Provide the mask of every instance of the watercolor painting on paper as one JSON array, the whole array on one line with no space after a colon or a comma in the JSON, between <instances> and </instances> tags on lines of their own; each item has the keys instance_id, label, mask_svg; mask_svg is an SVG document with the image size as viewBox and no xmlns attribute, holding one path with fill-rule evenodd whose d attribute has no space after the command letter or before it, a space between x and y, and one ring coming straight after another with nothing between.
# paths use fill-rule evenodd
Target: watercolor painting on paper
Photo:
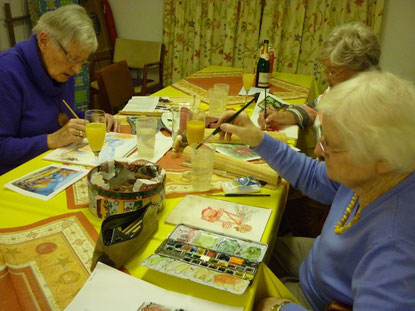
<instances>
[{"instance_id":1,"label":"watercolor painting on paper","mask_svg":"<svg viewBox=\"0 0 415 311\"><path fill-rule=\"evenodd\" d=\"M89 166L95 166L98 164L86 138L85 138L82 143L70 145L62 148L58 148L46 155L43 159L53 161ZM100 153L99 158L100 163L115 158L121 158L127 156L137 146L136 135L121 133L110 132L106 134L105 143Z\"/></svg>"},{"instance_id":2,"label":"watercolor painting on paper","mask_svg":"<svg viewBox=\"0 0 415 311\"><path fill-rule=\"evenodd\" d=\"M166 218L166 223L175 224L183 223L218 232L255 241L260 241L271 213L271 209L252 206L226 201L191 195L187 195L183 199L172 211Z\"/></svg>"},{"instance_id":3,"label":"watercolor painting on paper","mask_svg":"<svg viewBox=\"0 0 415 311\"><path fill-rule=\"evenodd\" d=\"M248 145L232 144L214 144L216 148L216 151L222 154L229 156L246 161L250 161L260 159L261 157L247 146Z\"/></svg>"}]
</instances>

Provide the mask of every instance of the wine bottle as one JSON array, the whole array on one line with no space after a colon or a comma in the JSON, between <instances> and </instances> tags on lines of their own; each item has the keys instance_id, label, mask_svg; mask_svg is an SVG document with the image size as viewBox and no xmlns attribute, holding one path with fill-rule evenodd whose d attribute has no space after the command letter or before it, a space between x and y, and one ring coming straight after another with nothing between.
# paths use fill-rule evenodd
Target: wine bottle
<instances>
[{"instance_id":1,"label":"wine bottle","mask_svg":"<svg viewBox=\"0 0 415 311\"><path fill-rule=\"evenodd\" d=\"M264 88L268 88L269 86L270 63L269 58L268 47L269 41L264 39L264 43L262 52L259 60L257 66L257 72L256 87Z\"/></svg>"}]
</instances>

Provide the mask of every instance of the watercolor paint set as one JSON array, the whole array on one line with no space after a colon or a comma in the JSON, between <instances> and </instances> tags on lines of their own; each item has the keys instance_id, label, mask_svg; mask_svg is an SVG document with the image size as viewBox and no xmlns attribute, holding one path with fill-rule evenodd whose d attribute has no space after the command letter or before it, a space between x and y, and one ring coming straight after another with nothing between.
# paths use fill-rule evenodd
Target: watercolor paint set
<instances>
[{"instance_id":1,"label":"watercolor paint set","mask_svg":"<svg viewBox=\"0 0 415 311\"><path fill-rule=\"evenodd\" d=\"M221 234L216 232L184 224L179 224L162 243L157 249L155 253L146 259L142 264L148 268L193 281L237 294L243 294L254 278L259 265L262 261L267 251L267 244L255 242Z\"/></svg>"}]
</instances>

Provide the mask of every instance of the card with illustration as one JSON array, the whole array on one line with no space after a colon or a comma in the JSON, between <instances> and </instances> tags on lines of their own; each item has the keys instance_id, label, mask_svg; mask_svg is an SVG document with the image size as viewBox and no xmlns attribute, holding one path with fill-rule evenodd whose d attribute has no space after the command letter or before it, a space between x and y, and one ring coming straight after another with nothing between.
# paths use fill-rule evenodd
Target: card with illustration
<instances>
[{"instance_id":1,"label":"card with illustration","mask_svg":"<svg viewBox=\"0 0 415 311\"><path fill-rule=\"evenodd\" d=\"M212 231L184 224L179 224L162 243L157 249L155 253L146 259L142 264L148 268L209 286L237 294L243 294L254 278L259 265L262 261L267 250L267 244L231 237Z\"/></svg>"},{"instance_id":2,"label":"card with illustration","mask_svg":"<svg viewBox=\"0 0 415 311\"><path fill-rule=\"evenodd\" d=\"M8 188L24 195L45 200L49 200L57 194L86 175L88 171L80 168L58 165L50 165L30 173L5 185Z\"/></svg>"},{"instance_id":3,"label":"card with illustration","mask_svg":"<svg viewBox=\"0 0 415 311\"><path fill-rule=\"evenodd\" d=\"M256 241L260 241L271 213L271 209L264 208L241 204L233 202L192 195L186 195L166 218L165 222L176 225L180 223L187 224L237 237Z\"/></svg>"},{"instance_id":4,"label":"card with illustration","mask_svg":"<svg viewBox=\"0 0 415 311\"><path fill-rule=\"evenodd\" d=\"M284 110L288 108L289 106L290 105L280 98L277 97L271 94L268 94L266 98L267 108L271 108L275 110ZM257 104L262 109L266 108L265 107L265 100L263 100Z\"/></svg>"},{"instance_id":5,"label":"card with illustration","mask_svg":"<svg viewBox=\"0 0 415 311\"><path fill-rule=\"evenodd\" d=\"M82 165L93 167L99 165L98 164L86 138L85 138L82 143L74 144L64 147L56 149L44 156L43 159L52 161ZM127 156L137 145L137 140L136 135L121 133L110 132L106 133L105 142L99 156L99 162L101 163L114 158L121 158Z\"/></svg>"},{"instance_id":6,"label":"card with illustration","mask_svg":"<svg viewBox=\"0 0 415 311\"><path fill-rule=\"evenodd\" d=\"M222 154L246 161L250 161L260 159L261 157L247 146L248 145L232 144L219 144L215 143L216 151Z\"/></svg>"}]
</instances>

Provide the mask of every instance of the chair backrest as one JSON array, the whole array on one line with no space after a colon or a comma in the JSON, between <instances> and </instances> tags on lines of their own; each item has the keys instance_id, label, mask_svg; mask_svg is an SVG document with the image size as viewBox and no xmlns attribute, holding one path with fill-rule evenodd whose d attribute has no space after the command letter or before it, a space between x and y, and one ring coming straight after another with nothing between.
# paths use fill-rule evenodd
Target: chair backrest
<instances>
[{"instance_id":1,"label":"chair backrest","mask_svg":"<svg viewBox=\"0 0 415 311\"><path fill-rule=\"evenodd\" d=\"M134 94L133 82L129 70L128 66L126 61L122 61L108 65L97 71L97 79L99 87L100 99L100 108L109 113L115 114L124 107L128 101Z\"/></svg>"},{"instance_id":2,"label":"chair backrest","mask_svg":"<svg viewBox=\"0 0 415 311\"><path fill-rule=\"evenodd\" d=\"M143 68L145 64L153 63L161 60L162 44L161 42L145 41L125 39L121 38L117 38L115 43L113 61L114 63L123 60L127 61L129 68Z\"/></svg>"}]
</instances>

